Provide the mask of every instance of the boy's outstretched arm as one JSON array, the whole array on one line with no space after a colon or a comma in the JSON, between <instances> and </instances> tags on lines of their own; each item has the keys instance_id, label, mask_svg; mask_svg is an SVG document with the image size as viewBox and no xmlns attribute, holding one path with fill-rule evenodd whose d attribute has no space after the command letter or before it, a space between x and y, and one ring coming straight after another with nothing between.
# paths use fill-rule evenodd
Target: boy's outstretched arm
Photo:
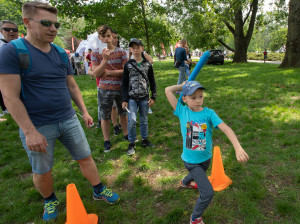
<instances>
[{"instance_id":1,"label":"boy's outstretched arm","mask_svg":"<svg viewBox=\"0 0 300 224\"><path fill-rule=\"evenodd\" d=\"M238 162L247 162L247 161L249 158L248 154L247 154L241 146L235 134L231 128L223 122L224 123L219 124L218 127L222 132L226 135L233 145L235 150L236 156Z\"/></svg>"},{"instance_id":2,"label":"boy's outstretched arm","mask_svg":"<svg viewBox=\"0 0 300 224\"><path fill-rule=\"evenodd\" d=\"M175 85L171 86L165 88L165 93L169 102L175 111L177 105L178 99L174 96L176 95L174 95L176 91L181 91L183 86L185 83L185 82L179 85Z\"/></svg>"}]
</instances>

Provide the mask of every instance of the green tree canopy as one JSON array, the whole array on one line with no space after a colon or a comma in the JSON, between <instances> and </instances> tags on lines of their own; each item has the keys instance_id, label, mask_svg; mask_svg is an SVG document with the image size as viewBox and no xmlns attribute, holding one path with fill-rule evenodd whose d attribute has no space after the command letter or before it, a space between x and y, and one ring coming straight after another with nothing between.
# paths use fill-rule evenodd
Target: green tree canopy
<instances>
[{"instance_id":1,"label":"green tree canopy","mask_svg":"<svg viewBox=\"0 0 300 224\"><path fill-rule=\"evenodd\" d=\"M0 0L0 21L5 20L9 20L13 21L17 24L19 29L19 33L21 33L26 34L27 33L24 24L23 26L22 13L22 7L23 1L21 0Z\"/></svg>"},{"instance_id":2,"label":"green tree canopy","mask_svg":"<svg viewBox=\"0 0 300 224\"><path fill-rule=\"evenodd\" d=\"M179 0L175 2L171 0L167 0L168 8L170 8L170 15L180 31L182 32L182 36L187 36L189 41L197 48L211 48L221 44L230 50L235 52L233 62L247 62L247 51L255 26L259 25L260 19L257 20L257 15L259 7L263 2L263 0L216 0L212 1L206 0ZM234 40L234 46L229 46L226 42L228 38L230 32Z\"/></svg>"},{"instance_id":3,"label":"green tree canopy","mask_svg":"<svg viewBox=\"0 0 300 224\"><path fill-rule=\"evenodd\" d=\"M119 0L105 0L97 2L82 0L72 0L68 1L62 0L50 0L50 2L58 8L60 15L65 16L71 19L71 21L75 21L79 18L83 18L85 21L85 27L75 32L76 36L85 39L87 35L96 31L97 27L103 24L108 25L122 37L128 40L133 37L142 39L146 46L148 51L151 52L150 46L153 45L159 47L161 43L168 45L172 40L173 32L174 32L168 23L168 20L165 15L166 13L166 8L154 1L144 0L127 0L123 1Z\"/></svg>"}]
</instances>

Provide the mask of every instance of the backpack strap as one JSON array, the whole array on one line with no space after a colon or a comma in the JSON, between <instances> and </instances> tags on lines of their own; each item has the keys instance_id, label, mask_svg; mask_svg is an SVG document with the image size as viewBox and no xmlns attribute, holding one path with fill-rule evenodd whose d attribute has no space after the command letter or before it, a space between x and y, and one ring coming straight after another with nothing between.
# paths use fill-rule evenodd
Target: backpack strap
<instances>
[{"instance_id":1,"label":"backpack strap","mask_svg":"<svg viewBox=\"0 0 300 224\"><path fill-rule=\"evenodd\" d=\"M19 59L19 63L21 70L21 75L20 73L21 79L21 90L23 98L25 99L25 95L23 89L23 79L26 74L30 71L31 67L31 58L30 53L23 39L24 38L20 38L12 41L11 42L14 46L16 49L17 54ZM62 60L65 64L67 68L68 66L68 56L65 50L62 48L54 44L52 44L59 53Z\"/></svg>"},{"instance_id":2,"label":"backpack strap","mask_svg":"<svg viewBox=\"0 0 300 224\"><path fill-rule=\"evenodd\" d=\"M11 42L14 46L16 49L17 54L19 59L19 63L21 70L20 77L21 75L21 90L22 96L25 100L25 97L23 85L23 78L29 71L31 67L31 59L29 51L25 44L23 39L21 37L20 39L12 40Z\"/></svg>"},{"instance_id":3,"label":"backpack strap","mask_svg":"<svg viewBox=\"0 0 300 224\"><path fill-rule=\"evenodd\" d=\"M22 77L28 73L31 67L31 59L29 51L25 44L23 39L20 39L22 38L11 41L11 42L14 46L16 48L17 54L19 58L19 63L21 70L21 77Z\"/></svg>"},{"instance_id":4,"label":"backpack strap","mask_svg":"<svg viewBox=\"0 0 300 224\"><path fill-rule=\"evenodd\" d=\"M59 53L63 62L65 63L66 67L68 67L68 62L69 64L68 57L68 56L65 50L61 47L57 45L53 44L50 44L54 46Z\"/></svg>"},{"instance_id":5,"label":"backpack strap","mask_svg":"<svg viewBox=\"0 0 300 224\"><path fill-rule=\"evenodd\" d=\"M145 74L139 69L134 65L132 61L128 61L128 63L130 63L135 69L135 70L139 72L146 81L148 85L148 80Z\"/></svg>"},{"instance_id":6,"label":"backpack strap","mask_svg":"<svg viewBox=\"0 0 300 224\"><path fill-rule=\"evenodd\" d=\"M4 39L0 39L2 42L7 43L9 42Z\"/></svg>"}]
</instances>

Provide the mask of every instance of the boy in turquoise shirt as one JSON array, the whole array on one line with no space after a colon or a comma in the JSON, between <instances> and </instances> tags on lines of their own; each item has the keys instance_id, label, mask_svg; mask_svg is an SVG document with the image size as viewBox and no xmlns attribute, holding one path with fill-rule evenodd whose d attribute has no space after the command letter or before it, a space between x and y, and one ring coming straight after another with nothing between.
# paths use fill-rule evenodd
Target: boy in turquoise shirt
<instances>
[{"instance_id":1,"label":"boy in turquoise shirt","mask_svg":"<svg viewBox=\"0 0 300 224\"><path fill-rule=\"evenodd\" d=\"M203 102L203 91L206 90L201 84L195 81L190 81L182 84L170 86L165 89L165 92L168 100L174 110L174 115L178 116L180 120L181 131L183 139L183 152L181 157L189 173L181 182L181 186L187 188L193 188L197 185L200 195L197 200L192 214L190 218L190 224L204 224L202 217L204 211L210 203L213 197L213 188L207 177L206 172L209 166L212 154L212 133L213 127L219 129L224 132L233 145L235 150L237 160L240 162L246 162L249 158L247 154L241 146L236 136L230 127L225 124L212 109L206 107L202 108ZM178 101L174 94L182 89L182 99L185 105ZM192 180L197 184L191 184Z\"/></svg>"}]
</instances>

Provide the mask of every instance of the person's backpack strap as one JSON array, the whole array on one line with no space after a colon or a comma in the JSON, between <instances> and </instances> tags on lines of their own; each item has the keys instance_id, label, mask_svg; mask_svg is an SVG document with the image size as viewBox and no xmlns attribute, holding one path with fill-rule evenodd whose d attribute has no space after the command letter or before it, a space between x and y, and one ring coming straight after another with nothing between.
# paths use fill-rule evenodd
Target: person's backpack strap
<instances>
[{"instance_id":1,"label":"person's backpack strap","mask_svg":"<svg viewBox=\"0 0 300 224\"><path fill-rule=\"evenodd\" d=\"M25 96L23 86L23 78L29 71L31 67L31 59L28 48L26 46L23 39L19 38L21 39L12 40L11 43L13 44L16 49L19 60L19 63L21 71L20 75L21 77L21 90L22 96L25 100Z\"/></svg>"},{"instance_id":2,"label":"person's backpack strap","mask_svg":"<svg viewBox=\"0 0 300 224\"><path fill-rule=\"evenodd\" d=\"M23 39L19 38L21 39L17 39L10 42L15 46L19 60L19 64L21 69L21 77L28 73L31 67L31 59L29 51L25 44Z\"/></svg>"},{"instance_id":3,"label":"person's backpack strap","mask_svg":"<svg viewBox=\"0 0 300 224\"><path fill-rule=\"evenodd\" d=\"M61 57L61 59L62 59L66 66L67 68L68 66L68 56L65 50L61 47L57 45L53 44L52 44L56 49L59 53Z\"/></svg>"},{"instance_id":4,"label":"person's backpack strap","mask_svg":"<svg viewBox=\"0 0 300 224\"><path fill-rule=\"evenodd\" d=\"M137 71L139 72L146 81L148 85L148 80L145 74L132 63L132 61L128 61L128 63L130 63L136 70Z\"/></svg>"},{"instance_id":5,"label":"person's backpack strap","mask_svg":"<svg viewBox=\"0 0 300 224\"><path fill-rule=\"evenodd\" d=\"M7 43L9 42L4 39L0 39L2 42Z\"/></svg>"}]
</instances>

